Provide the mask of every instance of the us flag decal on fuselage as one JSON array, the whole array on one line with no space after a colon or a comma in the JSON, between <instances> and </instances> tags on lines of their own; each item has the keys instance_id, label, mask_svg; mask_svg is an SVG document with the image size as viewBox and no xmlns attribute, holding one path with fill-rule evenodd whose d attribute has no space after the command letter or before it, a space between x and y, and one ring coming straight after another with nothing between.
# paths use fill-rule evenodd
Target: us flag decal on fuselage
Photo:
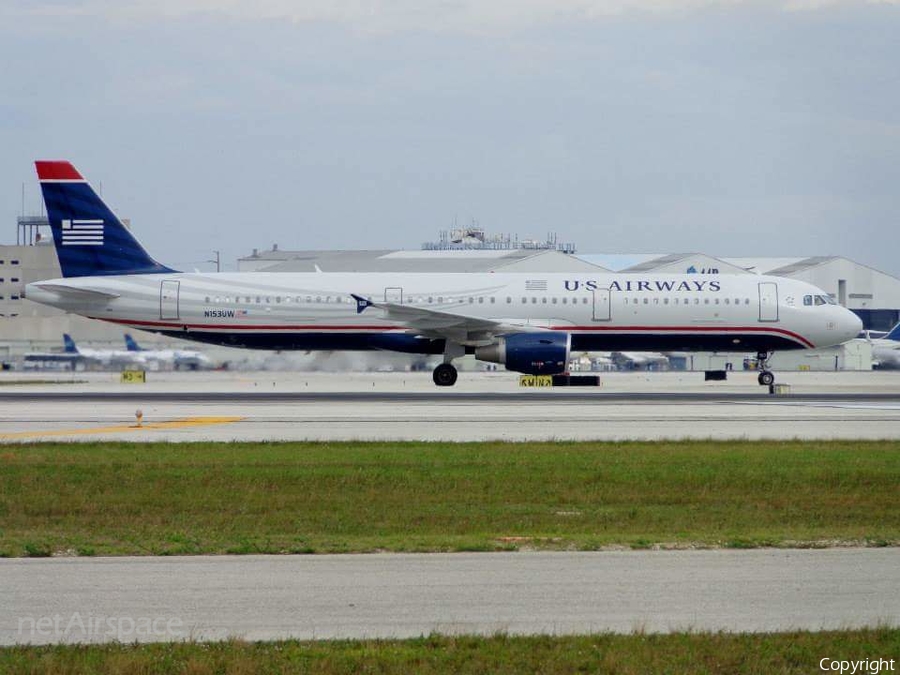
<instances>
[{"instance_id":1,"label":"us flag decal on fuselage","mask_svg":"<svg viewBox=\"0 0 900 675\"><path fill-rule=\"evenodd\" d=\"M63 219L61 222L62 234L62 245L83 245L102 246L104 239L104 221L99 219Z\"/></svg>"}]
</instances>

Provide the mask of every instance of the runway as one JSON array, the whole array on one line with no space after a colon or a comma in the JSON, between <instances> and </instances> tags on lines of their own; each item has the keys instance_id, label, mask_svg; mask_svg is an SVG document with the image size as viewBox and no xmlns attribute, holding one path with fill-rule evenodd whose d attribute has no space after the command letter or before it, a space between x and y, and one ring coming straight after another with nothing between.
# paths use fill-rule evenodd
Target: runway
<instances>
[{"instance_id":1,"label":"runway","mask_svg":"<svg viewBox=\"0 0 900 675\"><path fill-rule=\"evenodd\" d=\"M900 623L900 549L831 549L823 550L541 552L537 553L415 554L138 558L0 559L0 576L4 581L4 601L0 616L0 644L87 641L245 638L249 640L406 637L439 633L565 634L599 632L666 632L682 630L769 631L833 629ZM142 619L146 634L137 631Z\"/></svg>"},{"instance_id":2,"label":"runway","mask_svg":"<svg viewBox=\"0 0 900 675\"><path fill-rule=\"evenodd\" d=\"M401 440L479 441L486 440L646 440L700 438L731 439L882 439L900 436L900 373L790 373L791 395L774 397L755 384L753 373L735 373L728 383L702 383L702 373L611 374L603 377L603 387L584 389L521 389L511 373L466 373L452 390L435 389L428 373L291 374L281 373L150 373L147 385L119 384L112 374L72 374L72 382L14 385L0 390L0 442L98 439L144 441ZM141 410L143 423L138 427L135 412Z\"/></svg>"}]
</instances>

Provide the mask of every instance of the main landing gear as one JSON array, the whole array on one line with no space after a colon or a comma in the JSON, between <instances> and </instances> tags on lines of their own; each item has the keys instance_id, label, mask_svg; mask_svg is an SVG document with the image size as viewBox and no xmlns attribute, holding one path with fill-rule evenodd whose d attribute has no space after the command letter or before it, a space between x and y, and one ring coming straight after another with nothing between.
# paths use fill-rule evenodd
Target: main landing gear
<instances>
[{"instance_id":1,"label":"main landing gear","mask_svg":"<svg viewBox=\"0 0 900 675\"><path fill-rule=\"evenodd\" d=\"M436 386L452 386L456 383L458 375L457 369L450 363L442 363L433 370L433 380Z\"/></svg>"},{"instance_id":2,"label":"main landing gear","mask_svg":"<svg viewBox=\"0 0 900 675\"><path fill-rule=\"evenodd\" d=\"M775 379L774 373L767 369L767 362L771 355L771 352L758 352L757 357L757 366L759 370L758 379L759 385L766 386L770 386L774 383Z\"/></svg>"},{"instance_id":3,"label":"main landing gear","mask_svg":"<svg viewBox=\"0 0 900 675\"><path fill-rule=\"evenodd\" d=\"M458 375L457 369L451 363L454 358L460 357L465 355L465 348L461 345L451 342L447 342L444 349L443 362L434 369L433 374L433 380L435 385L445 387L453 386L456 383Z\"/></svg>"}]
</instances>

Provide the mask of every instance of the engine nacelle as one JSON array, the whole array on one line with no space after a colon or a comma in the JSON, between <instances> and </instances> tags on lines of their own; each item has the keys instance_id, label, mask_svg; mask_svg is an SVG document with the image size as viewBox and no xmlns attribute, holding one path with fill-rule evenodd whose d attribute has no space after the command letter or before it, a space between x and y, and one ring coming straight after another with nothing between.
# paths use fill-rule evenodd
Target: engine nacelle
<instances>
[{"instance_id":1,"label":"engine nacelle","mask_svg":"<svg viewBox=\"0 0 900 675\"><path fill-rule=\"evenodd\" d=\"M475 349L475 357L480 360L502 364L509 370L532 375L551 375L565 372L568 363L571 347L571 334L564 332L551 332L519 333L498 337L495 343Z\"/></svg>"}]
</instances>

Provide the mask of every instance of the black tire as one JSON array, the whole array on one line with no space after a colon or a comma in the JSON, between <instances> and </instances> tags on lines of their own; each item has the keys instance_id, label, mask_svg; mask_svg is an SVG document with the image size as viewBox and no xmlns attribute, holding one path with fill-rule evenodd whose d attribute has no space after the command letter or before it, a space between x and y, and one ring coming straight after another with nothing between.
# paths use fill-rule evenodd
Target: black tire
<instances>
[{"instance_id":1,"label":"black tire","mask_svg":"<svg viewBox=\"0 0 900 675\"><path fill-rule=\"evenodd\" d=\"M452 364L446 363L442 363L435 368L433 372L433 380L436 386L452 386L456 383L458 375L457 369Z\"/></svg>"},{"instance_id":2,"label":"black tire","mask_svg":"<svg viewBox=\"0 0 900 675\"><path fill-rule=\"evenodd\" d=\"M760 385L765 386L769 386L773 384L775 380L775 377L773 373L769 371L761 371L758 376L758 381Z\"/></svg>"}]
</instances>

